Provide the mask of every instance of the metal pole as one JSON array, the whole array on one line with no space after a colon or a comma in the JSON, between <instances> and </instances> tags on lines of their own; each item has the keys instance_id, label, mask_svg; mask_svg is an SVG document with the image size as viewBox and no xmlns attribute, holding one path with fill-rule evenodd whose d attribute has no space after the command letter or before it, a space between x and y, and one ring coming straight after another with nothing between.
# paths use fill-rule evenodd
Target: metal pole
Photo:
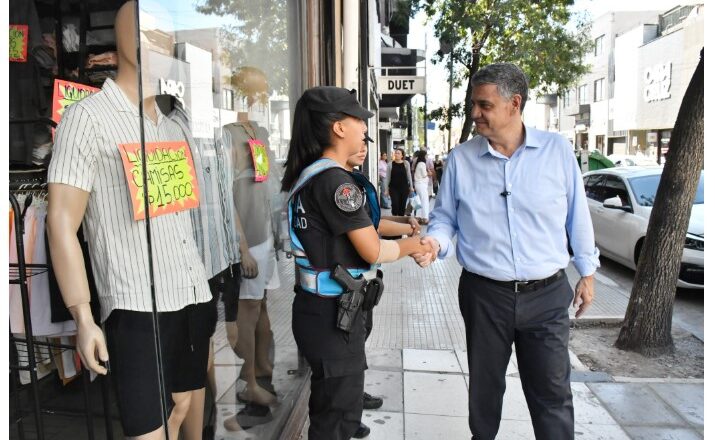
<instances>
[{"instance_id":1,"label":"metal pole","mask_svg":"<svg viewBox=\"0 0 715 440\"><path fill-rule=\"evenodd\" d=\"M428 100L427 89L425 86L425 94L424 96L425 100L424 105L424 116L423 120L424 128L424 146L427 150L428 138L428 119L427 106ZM427 84L427 67L428 63L427 54L427 33L426 31L424 36L425 40L425 84Z\"/></svg>"},{"instance_id":2,"label":"metal pole","mask_svg":"<svg viewBox=\"0 0 715 440\"><path fill-rule=\"evenodd\" d=\"M451 50L450 53L449 72L450 70L449 83L449 90L448 113L448 132L447 151L449 152L451 149L451 134L452 114L451 109L453 93L453 50Z\"/></svg>"}]
</instances>

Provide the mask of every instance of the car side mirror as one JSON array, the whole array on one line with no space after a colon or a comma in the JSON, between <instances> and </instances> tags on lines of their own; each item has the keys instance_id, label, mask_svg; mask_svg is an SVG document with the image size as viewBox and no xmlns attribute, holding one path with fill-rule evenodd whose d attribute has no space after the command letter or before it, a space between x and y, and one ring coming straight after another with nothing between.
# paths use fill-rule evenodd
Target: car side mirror
<instances>
[{"instance_id":1,"label":"car side mirror","mask_svg":"<svg viewBox=\"0 0 715 440\"><path fill-rule=\"evenodd\" d=\"M621 210L627 212L633 212L632 206L623 206L622 202L620 197L616 196L605 200L603 203L603 207L609 209L616 209Z\"/></svg>"}]
</instances>

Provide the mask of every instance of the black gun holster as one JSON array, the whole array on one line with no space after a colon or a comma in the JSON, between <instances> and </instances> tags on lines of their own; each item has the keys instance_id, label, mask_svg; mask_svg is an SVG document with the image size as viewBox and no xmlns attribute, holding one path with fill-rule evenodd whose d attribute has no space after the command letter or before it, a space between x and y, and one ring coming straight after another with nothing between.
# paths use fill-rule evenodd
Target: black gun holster
<instances>
[{"instance_id":1,"label":"black gun holster","mask_svg":"<svg viewBox=\"0 0 715 440\"><path fill-rule=\"evenodd\" d=\"M352 329L353 323L359 313L362 313L362 308L366 287L368 283L362 276L355 278L343 267L338 263L331 272L331 277L346 291L338 297L337 328L346 332L350 333Z\"/></svg>"},{"instance_id":2,"label":"black gun holster","mask_svg":"<svg viewBox=\"0 0 715 440\"><path fill-rule=\"evenodd\" d=\"M382 280L383 274L381 270L377 270L377 274L376 278L369 280L366 285L363 303L363 311L369 311L378 305L382 295L384 289L384 285Z\"/></svg>"}]
</instances>

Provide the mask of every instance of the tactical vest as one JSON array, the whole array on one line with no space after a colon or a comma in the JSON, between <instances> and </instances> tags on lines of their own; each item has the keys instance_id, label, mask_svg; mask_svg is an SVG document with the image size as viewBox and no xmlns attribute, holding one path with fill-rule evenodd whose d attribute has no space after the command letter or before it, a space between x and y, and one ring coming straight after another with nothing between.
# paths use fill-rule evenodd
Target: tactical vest
<instances>
[{"instance_id":1,"label":"tactical vest","mask_svg":"<svg viewBox=\"0 0 715 440\"><path fill-rule=\"evenodd\" d=\"M318 269L311 264L295 231L293 217L294 200L299 191L313 178L329 169L336 168L345 169L332 159L322 158L305 168L290 191L288 197L288 221L292 255L295 257L297 276L301 286L305 291L323 296L334 297L341 295L344 291L342 287L330 277L330 269ZM380 220L380 210L377 193L366 177L358 173L351 173L356 182L365 192L368 203L371 209L371 219L376 230ZM361 268L346 268L353 277L357 277L363 274L369 279L368 273L374 272L377 266L373 265L369 269Z\"/></svg>"}]
</instances>

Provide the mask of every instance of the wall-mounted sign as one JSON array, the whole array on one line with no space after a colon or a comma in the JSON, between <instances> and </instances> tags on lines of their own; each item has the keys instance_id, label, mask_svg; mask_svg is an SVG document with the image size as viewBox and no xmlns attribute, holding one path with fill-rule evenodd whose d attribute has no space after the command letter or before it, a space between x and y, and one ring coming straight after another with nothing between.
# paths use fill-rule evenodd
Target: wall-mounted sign
<instances>
[{"instance_id":1,"label":"wall-mounted sign","mask_svg":"<svg viewBox=\"0 0 715 440\"><path fill-rule=\"evenodd\" d=\"M379 94L423 94L426 90L424 76L383 76L377 78L377 90Z\"/></svg>"},{"instance_id":2,"label":"wall-mounted sign","mask_svg":"<svg viewBox=\"0 0 715 440\"><path fill-rule=\"evenodd\" d=\"M672 62L668 62L666 63L658 64L649 67L644 70L644 80L643 97L646 102L650 102L667 99L671 97L670 91L671 83Z\"/></svg>"},{"instance_id":3,"label":"wall-mounted sign","mask_svg":"<svg viewBox=\"0 0 715 440\"><path fill-rule=\"evenodd\" d=\"M402 140L403 138L403 130L399 128L393 128L392 131L392 137L393 141L396 140Z\"/></svg>"},{"instance_id":4,"label":"wall-mounted sign","mask_svg":"<svg viewBox=\"0 0 715 440\"><path fill-rule=\"evenodd\" d=\"M657 141L657 133L655 132L648 132L646 136L647 140L647 142L652 143L658 142Z\"/></svg>"}]
</instances>

